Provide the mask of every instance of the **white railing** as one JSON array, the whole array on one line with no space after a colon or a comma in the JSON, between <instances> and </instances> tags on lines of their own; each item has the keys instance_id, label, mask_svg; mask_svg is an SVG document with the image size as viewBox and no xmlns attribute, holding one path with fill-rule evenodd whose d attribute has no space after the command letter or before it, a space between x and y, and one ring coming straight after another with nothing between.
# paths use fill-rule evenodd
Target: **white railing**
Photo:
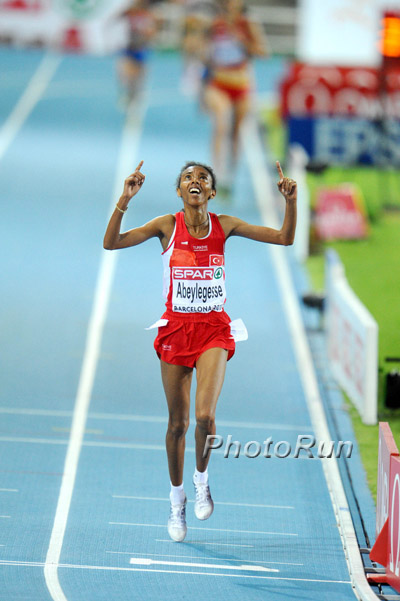
<instances>
[{"instance_id":1,"label":"white railing","mask_svg":"<svg viewBox=\"0 0 400 601\"><path fill-rule=\"evenodd\" d=\"M332 372L337 382L347 394L356 407L364 423L370 425L377 424L378 364L378 326L375 320L355 294L348 282L345 275L344 267L335 251L329 249L326 254L326 277L327 311L326 322L328 355Z\"/></svg>"}]
</instances>

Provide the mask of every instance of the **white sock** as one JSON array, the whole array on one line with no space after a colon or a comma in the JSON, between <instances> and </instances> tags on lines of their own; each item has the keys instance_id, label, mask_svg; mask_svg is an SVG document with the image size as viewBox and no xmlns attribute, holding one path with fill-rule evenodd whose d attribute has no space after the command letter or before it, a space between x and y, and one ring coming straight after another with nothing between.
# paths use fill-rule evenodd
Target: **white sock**
<instances>
[{"instance_id":1,"label":"white sock","mask_svg":"<svg viewBox=\"0 0 400 601\"><path fill-rule=\"evenodd\" d=\"M194 478L199 484L207 484L208 482L208 468L203 472L198 471L195 467Z\"/></svg>"},{"instance_id":2,"label":"white sock","mask_svg":"<svg viewBox=\"0 0 400 601\"><path fill-rule=\"evenodd\" d=\"M173 505L183 504L185 499L185 494L184 490L183 483L178 486L174 486L171 482L170 500Z\"/></svg>"}]
</instances>

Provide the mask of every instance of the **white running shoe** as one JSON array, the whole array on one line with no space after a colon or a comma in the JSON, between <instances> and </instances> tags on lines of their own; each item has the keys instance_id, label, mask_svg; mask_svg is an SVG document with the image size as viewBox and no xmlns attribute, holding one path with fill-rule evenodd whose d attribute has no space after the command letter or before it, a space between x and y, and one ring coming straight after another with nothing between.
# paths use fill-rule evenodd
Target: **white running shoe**
<instances>
[{"instance_id":1,"label":"white running shoe","mask_svg":"<svg viewBox=\"0 0 400 601\"><path fill-rule=\"evenodd\" d=\"M169 535L173 541L178 542L182 542L185 538L187 532L186 517L186 505L187 501L186 496L184 502L181 504L173 505L171 501L170 510L170 515L168 521L168 531Z\"/></svg>"},{"instance_id":2,"label":"white running shoe","mask_svg":"<svg viewBox=\"0 0 400 601\"><path fill-rule=\"evenodd\" d=\"M211 496L210 489L208 483L202 484L197 482L193 478L193 482L195 489L196 496L194 509L196 517L200 520L205 520L209 518L212 513L214 508L214 504Z\"/></svg>"}]
</instances>

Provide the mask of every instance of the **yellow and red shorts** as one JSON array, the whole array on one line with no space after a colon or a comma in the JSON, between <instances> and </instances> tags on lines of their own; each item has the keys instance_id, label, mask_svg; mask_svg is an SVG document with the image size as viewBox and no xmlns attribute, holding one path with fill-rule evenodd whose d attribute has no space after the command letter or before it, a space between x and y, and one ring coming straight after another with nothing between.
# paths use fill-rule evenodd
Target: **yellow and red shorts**
<instances>
[{"instance_id":1,"label":"yellow and red shorts","mask_svg":"<svg viewBox=\"0 0 400 601\"><path fill-rule=\"evenodd\" d=\"M218 89L226 94L232 103L238 102L245 98L250 94L252 87L252 78L247 66L242 66L238 68L219 68L214 70L208 84L213 87Z\"/></svg>"}]
</instances>

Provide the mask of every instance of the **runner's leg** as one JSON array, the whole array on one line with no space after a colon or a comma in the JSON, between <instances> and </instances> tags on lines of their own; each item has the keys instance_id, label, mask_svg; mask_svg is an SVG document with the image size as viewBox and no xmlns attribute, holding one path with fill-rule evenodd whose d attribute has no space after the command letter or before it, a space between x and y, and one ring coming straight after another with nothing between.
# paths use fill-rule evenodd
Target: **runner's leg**
<instances>
[{"instance_id":1,"label":"runner's leg","mask_svg":"<svg viewBox=\"0 0 400 601\"><path fill-rule=\"evenodd\" d=\"M169 419L166 437L166 446L170 478L172 485L177 486L181 485L183 480L184 455L185 447L185 436L189 423L190 399L190 391L193 369L188 367L169 364L161 360L161 368L162 380L167 401L169 413Z\"/></svg>"},{"instance_id":2,"label":"runner's leg","mask_svg":"<svg viewBox=\"0 0 400 601\"><path fill-rule=\"evenodd\" d=\"M213 136L212 140L213 164L217 175L223 184L226 184L227 172L227 159L226 154L230 127L231 105L229 97L222 91L209 84L205 89L204 94L204 103L207 109L211 114L213 118Z\"/></svg>"},{"instance_id":3,"label":"runner's leg","mask_svg":"<svg viewBox=\"0 0 400 601\"><path fill-rule=\"evenodd\" d=\"M199 472L203 472L207 469L210 453L203 459L203 453L207 435L212 435L216 433L215 422L215 414L217 402L221 391L224 379L228 354L228 351L222 348L211 348L204 352L198 359L196 365L197 386L196 397L196 428L195 432L196 448L196 467Z\"/></svg>"},{"instance_id":4,"label":"runner's leg","mask_svg":"<svg viewBox=\"0 0 400 601\"><path fill-rule=\"evenodd\" d=\"M234 105L233 118L232 139L232 143L231 147L232 151L232 159L233 167L236 168L239 153L240 133L240 129L243 122L249 112L251 107L250 100L250 95L246 95L246 96L236 101Z\"/></svg>"},{"instance_id":5,"label":"runner's leg","mask_svg":"<svg viewBox=\"0 0 400 601\"><path fill-rule=\"evenodd\" d=\"M144 66L142 62L134 60L133 58L125 57L120 61L119 70L119 74L121 83L127 98L126 99L128 104L134 99L141 87L144 75Z\"/></svg>"}]
</instances>

